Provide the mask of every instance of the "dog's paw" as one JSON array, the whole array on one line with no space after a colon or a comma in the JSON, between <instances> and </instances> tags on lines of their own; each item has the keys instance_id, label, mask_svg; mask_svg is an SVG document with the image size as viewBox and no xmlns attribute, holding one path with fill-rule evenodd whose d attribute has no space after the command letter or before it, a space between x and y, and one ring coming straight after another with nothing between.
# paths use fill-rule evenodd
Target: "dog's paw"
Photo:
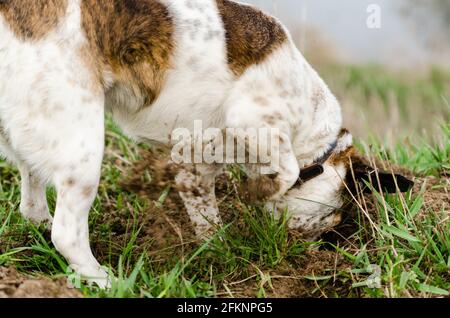
<instances>
[{"instance_id":1,"label":"dog's paw","mask_svg":"<svg viewBox=\"0 0 450 318\"><path fill-rule=\"evenodd\" d=\"M200 243L205 243L209 241L215 237L222 226L222 224L201 224L203 225L198 225L194 226L196 235L197 238Z\"/></svg>"},{"instance_id":2,"label":"dog's paw","mask_svg":"<svg viewBox=\"0 0 450 318\"><path fill-rule=\"evenodd\" d=\"M285 193L280 189L280 185L275 175L265 175L259 177L255 179L251 179L247 180L244 184L240 186L239 191L240 196L249 204L253 204L268 201L276 201Z\"/></svg>"},{"instance_id":3,"label":"dog's paw","mask_svg":"<svg viewBox=\"0 0 450 318\"><path fill-rule=\"evenodd\" d=\"M103 290L107 290L111 288L114 280L114 276L109 272L107 268L98 266L94 267L81 266L75 265L70 265L68 268L68 283L70 287L77 288L81 288L81 282L85 281L89 287L97 287Z\"/></svg>"},{"instance_id":4,"label":"dog's paw","mask_svg":"<svg viewBox=\"0 0 450 318\"><path fill-rule=\"evenodd\" d=\"M113 285L113 281L115 280L115 277L111 276L109 276L105 278L97 278L87 279L88 285L91 286L96 286L101 289L103 290L107 290L111 289Z\"/></svg>"},{"instance_id":5,"label":"dog's paw","mask_svg":"<svg viewBox=\"0 0 450 318\"><path fill-rule=\"evenodd\" d=\"M40 207L36 207L32 205L25 205L21 204L20 209L21 215L27 220L31 222L36 225L38 225L45 224L47 228L51 228L51 226L53 222L53 218L49 212L49 210L47 206Z\"/></svg>"}]
</instances>

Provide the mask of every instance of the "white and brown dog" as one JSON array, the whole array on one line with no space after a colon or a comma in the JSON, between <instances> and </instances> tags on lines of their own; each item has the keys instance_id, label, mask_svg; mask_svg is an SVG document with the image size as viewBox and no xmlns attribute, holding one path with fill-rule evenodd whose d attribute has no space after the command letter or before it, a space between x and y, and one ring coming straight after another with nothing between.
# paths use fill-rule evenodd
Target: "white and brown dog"
<instances>
[{"instance_id":1,"label":"white and brown dog","mask_svg":"<svg viewBox=\"0 0 450 318\"><path fill-rule=\"evenodd\" d=\"M22 197L20 210L24 217L37 222L52 221L52 241L57 249L79 273L103 286L107 284L107 275L93 256L89 244L88 215L98 188L105 140L104 113L109 112L126 133L135 139L170 144L172 130L181 127L192 128L194 121L201 120L205 127L227 128L272 127L279 129L280 170L256 188L276 211L287 209L291 212L290 227L311 232L313 238L340 220L336 208L340 207L353 151L351 134L343 130L340 105L326 85L298 51L285 28L275 19L250 6L225 0L0 0L0 149L5 156L19 167L22 178ZM200 164L184 168L176 178L188 212L199 236L204 236L221 223L214 193L214 179L220 169L218 165ZM388 191L405 190L410 186L409 181L386 174L380 181ZM46 201L45 190L48 183L55 186L57 193L56 211L52 220ZM352 176L369 179L372 169L360 164Z\"/></svg>"}]
</instances>

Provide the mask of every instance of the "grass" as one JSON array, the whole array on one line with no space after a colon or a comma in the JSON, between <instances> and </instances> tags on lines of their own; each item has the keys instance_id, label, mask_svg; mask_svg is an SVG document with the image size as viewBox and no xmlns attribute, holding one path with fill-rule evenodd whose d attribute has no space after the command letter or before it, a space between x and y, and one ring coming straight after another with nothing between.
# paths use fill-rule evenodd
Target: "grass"
<instances>
[{"instance_id":1,"label":"grass","mask_svg":"<svg viewBox=\"0 0 450 318\"><path fill-rule=\"evenodd\" d=\"M409 169L421 179L419 188L407 194L360 196L354 214L355 221L347 224L353 228L347 236L338 231L336 239L315 243L306 243L287 231L285 219L277 220L257 207L247 207L237 198L222 204L236 214L232 221L208 242L200 246L188 241L154 250L156 242L143 236L146 230L145 213L150 203L147 199L124 190L120 182L140 156L143 145L136 145L121 134L117 127L108 121L106 152L100 189L91 213L90 225L94 250L104 265L108 266L117 279L110 290L104 291L84 285L79 288L85 297L173 297L300 296L323 297L448 297L450 289L450 225L448 195L432 196L448 192L450 126L442 125L436 141L409 138L394 146L373 137L360 142L360 147L373 157L386 160ZM0 162L0 266L13 266L26 275L56 278L70 275L66 262L56 251L50 241L49 232L43 227L37 227L22 219L18 211L20 178L17 170L4 162ZM384 101L383 92L397 85L399 92L403 92L402 84L393 84L383 80L378 83L365 83L380 94L369 97ZM434 95L437 103L442 88L432 81L422 89ZM171 189L167 189L159 194L158 204L164 208ZM372 78L374 74L356 75L354 70L350 70L355 85L366 80L360 76ZM55 191L49 188L48 198L51 209L55 207ZM126 226L118 227L115 218L127 219ZM236 192L230 184L227 195L232 196ZM143 175L144 180L151 180L151 175ZM407 86L406 95L415 87Z\"/></svg>"},{"instance_id":2,"label":"grass","mask_svg":"<svg viewBox=\"0 0 450 318\"><path fill-rule=\"evenodd\" d=\"M382 159L393 162L399 165L407 167L416 174L439 176L447 173L450 169L450 143L448 142L450 139L450 125L441 125L441 140L431 144L427 141L422 139L413 143L409 140L399 143L392 149L388 149L375 139L371 138L371 152L375 154ZM403 142L407 142L408 146L406 148Z\"/></svg>"},{"instance_id":3,"label":"grass","mask_svg":"<svg viewBox=\"0 0 450 318\"><path fill-rule=\"evenodd\" d=\"M408 71L391 70L375 65L356 65L352 66L337 64L317 66L326 81L338 97L342 104L346 121L346 126L357 135L366 140L372 135L376 135L376 139L387 139L392 149L397 141L413 137L425 139L427 143L434 143L437 136L442 137L439 125L442 121L448 122L450 115L450 71L435 67L426 72L418 72L418 74L412 74ZM413 144L421 149L422 145L415 142ZM441 138L440 143L446 140Z\"/></svg>"},{"instance_id":4,"label":"grass","mask_svg":"<svg viewBox=\"0 0 450 318\"><path fill-rule=\"evenodd\" d=\"M450 282L449 277L450 255L450 224L448 220L448 211L427 211L426 215L418 217L423 208L423 199L420 194L416 197L409 195L403 198L396 196L382 197L377 195L376 207L380 212L381 217L375 236L370 233L364 233L363 236L372 236L372 241L369 246L376 252L370 254L367 249L367 242L362 245L355 261L355 265L364 267L375 263L383 274L380 280L386 283L384 288L376 289L367 288L363 290L371 297L386 297L426 296L431 294L449 296Z\"/></svg>"}]
</instances>

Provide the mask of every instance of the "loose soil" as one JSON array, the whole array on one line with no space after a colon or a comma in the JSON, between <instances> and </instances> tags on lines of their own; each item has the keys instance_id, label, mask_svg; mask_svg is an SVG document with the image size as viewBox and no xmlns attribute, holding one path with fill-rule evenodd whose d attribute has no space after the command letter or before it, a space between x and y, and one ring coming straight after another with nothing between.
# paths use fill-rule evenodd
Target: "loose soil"
<instances>
[{"instance_id":1,"label":"loose soil","mask_svg":"<svg viewBox=\"0 0 450 318\"><path fill-rule=\"evenodd\" d=\"M130 212L131 208L127 209L117 209L115 203L103 203L104 209L91 232L91 242L94 253L101 263L107 263L117 267L119 257L130 240L135 239L134 245L138 247L133 251L136 258L143 253L150 255L154 263L162 266L168 262L175 262L191 251L198 247L192 226L173 182L174 172L173 167L168 166L166 152L143 152L141 161L135 164L120 186L120 191L137 194L146 202L144 211ZM337 295L341 297L355 296L355 292L351 287L351 280L336 279L343 272L348 272L352 266L343 256L329 249L325 245L322 249L305 251L304 255L296 259L285 260L275 268L249 268L245 277L233 277L233 281L224 283L219 287L218 296L229 297L251 297L263 295L270 297L321 297ZM81 293L67 288L65 280L53 281L46 279L29 279L19 274L13 268L0 268L0 297L80 297ZM247 230L241 216L244 205L239 198L239 186L225 173L217 181L216 192L222 217L226 224L233 222L233 226L242 233ZM430 178L416 178L415 193L425 187L425 210L448 211L450 205L448 192L449 178ZM356 222L358 212L354 205L350 204L345 207L346 215L342 224L323 236L324 241L343 247L353 242L352 236L358 229ZM371 197L366 195L365 200L371 215L376 221L377 213ZM110 229L110 235L106 237L99 227ZM132 237L132 227L140 229L136 238ZM14 243L18 246L26 246L26 239ZM297 239L299 233L291 232L292 240ZM167 193L167 197L162 197L160 193ZM267 276L270 280L260 279Z\"/></svg>"},{"instance_id":2,"label":"loose soil","mask_svg":"<svg viewBox=\"0 0 450 318\"><path fill-rule=\"evenodd\" d=\"M66 279L52 280L45 278L39 279L33 278L29 278L19 273L13 268L0 267L0 298L81 298L82 294L77 290L68 288Z\"/></svg>"}]
</instances>

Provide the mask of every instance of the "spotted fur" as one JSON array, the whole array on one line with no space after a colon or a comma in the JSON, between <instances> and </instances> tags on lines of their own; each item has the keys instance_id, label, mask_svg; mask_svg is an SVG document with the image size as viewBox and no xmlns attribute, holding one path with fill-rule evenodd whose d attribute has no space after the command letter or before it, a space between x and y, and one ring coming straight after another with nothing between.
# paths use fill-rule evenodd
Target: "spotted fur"
<instances>
[{"instance_id":1,"label":"spotted fur","mask_svg":"<svg viewBox=\"0 0 450 318\"><path fill-rule=\"evenodd\" d=\"M22 215L33 220L52 222L52 240L57 249L79 273L105 287L108 283L107 275L93 256L89 245L88 214L98 188L104 147L104 114L109 111L126 134L135 139L170 144L172 131L177 128L193 129L195 121L201 120L204 128L278 128L280 163L276 168L273 164L248 166L248 172L255 190L261 192L258 200L267 199L269 208L277 215L288 207L292 216L290 226L314 233L313 237L338 221L333 208L340 206L343 181L348 169L344 159L333 157L324 164L324 174L295 188L300 171L328 153L332 144L339 139L336 153L345 152L352 142L349 134L339 135L342 123L340 105L326 85L298 51L284 27L275 19L250 6L224 0L0 0L0 148L3 154L19 166L22 177ZM221 224L214 193L214 178L223 167L216 165L193 165L180 169L176 182L199 237L206 238ZM45 198L45 188L48 183L55 185L57 193L56 211L52 219ZM270 178L261 178L261 168L276 171ZM248 148L246 152L251 154L257 150ZM238 132L233 138L241 138Z\"/></svg>"}]
</instances>

